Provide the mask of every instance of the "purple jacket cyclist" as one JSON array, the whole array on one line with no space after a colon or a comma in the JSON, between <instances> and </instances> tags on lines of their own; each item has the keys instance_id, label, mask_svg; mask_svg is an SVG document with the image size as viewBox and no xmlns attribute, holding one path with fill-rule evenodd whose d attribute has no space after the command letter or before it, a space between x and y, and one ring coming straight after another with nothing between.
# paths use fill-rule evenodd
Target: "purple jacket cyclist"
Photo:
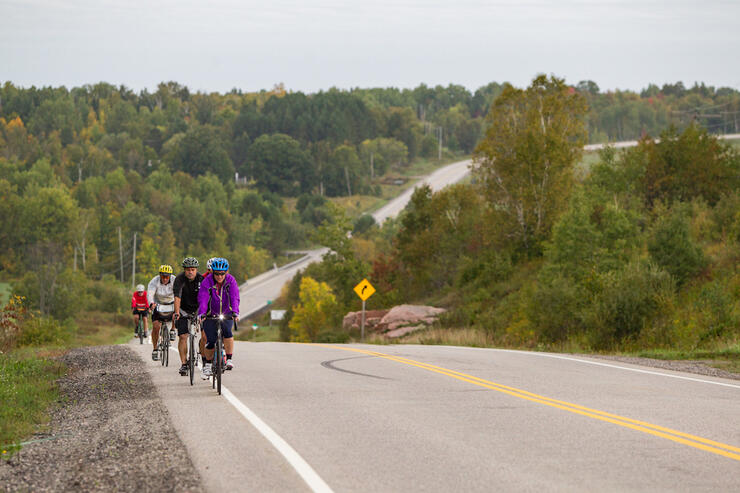
<instances>
[{"instance_id":1,"label":"purple jacket cyclist","mask_svg":"<svg viewBox=\"0 0 740 493\"><path fill-rule=\"evenodd\" d=\"M227 361L225 366L225 370L231 370L234 366L232 359L234 344L232 328L234 323L233 318L238 319L240 299L237 281L232 275L228 273L229 263L225 258L214 258L211 262L212 274L204 278L198 291L199 317L203 319L202 328L206 335L207 342L205 348L205 355L206 363L203 367L201 378L206 381L212 374L212 363L215 344L217 339L218 319L219 315L224 314L222 330Z\"/></svg>"}]
</instances>

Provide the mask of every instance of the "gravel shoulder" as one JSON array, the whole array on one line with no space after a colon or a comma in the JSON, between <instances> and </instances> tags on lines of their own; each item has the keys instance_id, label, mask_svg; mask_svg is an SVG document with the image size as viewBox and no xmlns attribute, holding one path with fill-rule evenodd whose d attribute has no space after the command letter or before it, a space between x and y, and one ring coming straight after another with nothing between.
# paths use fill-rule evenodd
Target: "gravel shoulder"
<instances>
[{"instance_id":1,"label":"gravel shoulder","mask_svg":"<svg viewBox=\"0 0 740 493\"><path fill-rule=\"evenodd\" d=\"M740 374L731 372L713 367L702 361L692 360L665 360L637 357L610 355L592 355L579 355L589 357L614 361L643 366L675 371L691 373L707 376L731 379L740 380Z\"/></svg>"},{"instance_id":2,"label":"gravel shoulder","mask_svg":"<svg viewBox=\"0 0 740 493\"><path fill-rule=\"evenodd\" d=\"M172 426L169 415L141 361L131 349L123 345L76 348L60 358L69 368L68 375L59 380L61 403L52 413L48 433L32 437L30 443L8 461L0 461L0 489L9 491L199 491L201 481L184 446Z\"/></svg>"}]
</instances>

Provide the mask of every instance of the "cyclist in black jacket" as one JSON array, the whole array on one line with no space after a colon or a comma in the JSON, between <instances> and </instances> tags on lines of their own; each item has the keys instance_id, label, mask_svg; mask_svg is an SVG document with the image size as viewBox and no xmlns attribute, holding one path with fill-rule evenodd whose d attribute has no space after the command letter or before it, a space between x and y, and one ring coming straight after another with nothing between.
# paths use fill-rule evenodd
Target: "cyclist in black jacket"
<instances>
[{"instance_id":1,"label":"cyclist in black jacket","mask_svg":"<svg viewBox=\"0 0 740 493\"><path fill-rule=\"evenodd\" d=\"M189 333L188 328L188 320L184 317L189 315L196 316L198 309L198 291L203 277L198 271L199 263L197 259L193 257L188 257L183 260L182 265L185 270L175 278L173 287L174 293L174 318L179 337L178 348L182 365L179 371L180 375L186 376L188 372L187 357L187 342Z\"/></svg>"}]
</instances>

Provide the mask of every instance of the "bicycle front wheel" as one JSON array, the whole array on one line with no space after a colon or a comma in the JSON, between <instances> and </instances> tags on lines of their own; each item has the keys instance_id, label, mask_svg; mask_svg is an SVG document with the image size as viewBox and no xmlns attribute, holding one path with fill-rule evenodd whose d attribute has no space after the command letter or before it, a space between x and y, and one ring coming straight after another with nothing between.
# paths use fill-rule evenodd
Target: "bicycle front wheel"
<instances>
[{"instance_id":1,"label":"bicycle front wheel","mask_svg":"<svg viewBox=\"0 0 740 493\"><path fill-rule=\"evenodd\" d=\"M223 342L220 336L217 341L216 352L217 357L213 360L218 362L218 367L216 373L217 382L216 383L217 389L217 393L221 396L221 389L223 370L224 372L223 363Z\"/></svg>"},{"instance_id":2,"label":"bicycle front wheel","mask_svg":"<svg viewBox=\"0 0 740 493\"><path fill-rule=\"evenodd\" d=\"M138 329L138 333L141 346L142 345L143 345L144 336L143 329L143 324L142 319L143 315L139 315Z\"/></svg>"}]
</instances>

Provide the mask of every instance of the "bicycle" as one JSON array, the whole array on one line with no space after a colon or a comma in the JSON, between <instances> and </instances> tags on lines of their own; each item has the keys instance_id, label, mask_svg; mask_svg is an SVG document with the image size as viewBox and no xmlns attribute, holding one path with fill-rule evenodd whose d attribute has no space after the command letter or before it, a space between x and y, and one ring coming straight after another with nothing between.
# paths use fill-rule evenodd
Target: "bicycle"
<instances>
[{"instance_id":1,"label":"bicycle","mask_svg":"<svg viewBox=\"0 0 740 493\"><path fill-rule=\"evenodd\" d=\"M158 350L161 351L161 358L160 358L162 366L168 367L169 359L169 350L171 341L172 313L174 309L173 305L169 304L164 305L160 304L157 306L157 310L160 314L165 316L169 315L169 319L161 321Z\"/></svg>"},{"instance_id":2,"label":"bicycle","mask_svg":"<svg viewBox=\"0 0 740 493\"><path fill-rule=\"evenodd\" d=\"M142 345L146 336L144 329L144 317L147 316L147 312L139 312L139 317L136 329L140 342Z\"/></svg>"},{"instance_id":3,"label":"bicycle","mask_svg":"<svg viewBox=\"0 0 740 493\"><path fill-rule=\"evenodd\" d=\"M223 322L226 318L224 314L219 314L218 316L210 317L218 320L217 331L217 338L212 361L212 388L216 389L218 394L221 395L222 381L222 377L225 370L225 361L223 334Z\"/></svg>"},{"instance_id":4,"label":"bicycle","mask_svg":"<svg viewBox=\"0 0 740 493\"><path fill-rule=\"evenodd\" d=\"M197 316L193 315L188 315L185 317L188 321L188 329L189 333L188 342L188 358L187 363L191 386L193 386L195 369L198 365L198 356L199 352L196 350L198 334L200 333L200 322Z\"/></svg>"}]
</instances>

